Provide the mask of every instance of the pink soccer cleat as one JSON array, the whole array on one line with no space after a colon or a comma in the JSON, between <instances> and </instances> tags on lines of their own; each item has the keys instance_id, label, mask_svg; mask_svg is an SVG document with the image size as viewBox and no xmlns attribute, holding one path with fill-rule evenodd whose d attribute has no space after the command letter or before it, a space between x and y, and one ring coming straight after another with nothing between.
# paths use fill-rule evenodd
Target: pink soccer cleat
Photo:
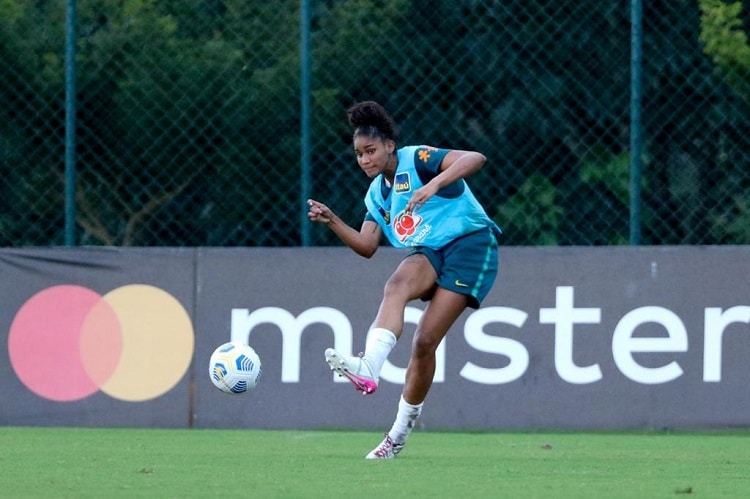
<instances>
[{"instance_id":1,"label":"pink soccer cleat","mask_svg":"<svg viewBox=\"0 0 750 499\"><path fill-rule=\"evenodd\" d=\"M377 390L378 384L378 379L373 375L373 371L366 359L361 356L357 357L342 355L332 348L328 348L325 352L326 361L332 370L342 376L346 377L355 387L359 391L366 395L372 394Z\"/></svg>"}]
</instances>

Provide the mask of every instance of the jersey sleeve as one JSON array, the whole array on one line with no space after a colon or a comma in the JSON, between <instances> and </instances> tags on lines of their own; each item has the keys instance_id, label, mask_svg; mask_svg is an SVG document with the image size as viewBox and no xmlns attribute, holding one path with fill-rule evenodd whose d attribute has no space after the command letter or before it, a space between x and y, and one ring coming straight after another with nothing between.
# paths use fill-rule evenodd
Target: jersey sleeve
<instances>
[{"instance_id":1,"label":"jersey sleeve","mask_svg":"<svg viewBox=\"0 0 750 499\"><path fill-rule=\"evenodd\" d=\"M415 168L421 180L425 184L440 173L440 166L444 157L450 152L450 149L441 149L429 146L418 146L414 152L414 162Z\"/></svg>"},{"instance_id":2,"label":"jersey sleeve","mask_svg":"<svg viewBox=\"0 0 750 499\"><path fill-rule=\"evenodd\" d=\"M419 146L414 153L414 163L417 170L420 174L420 177L425 176L431 178L440 173L440 166L444 157L450 152L450 149L441 149L429 146Z\"/></svg>"}]
</instances>

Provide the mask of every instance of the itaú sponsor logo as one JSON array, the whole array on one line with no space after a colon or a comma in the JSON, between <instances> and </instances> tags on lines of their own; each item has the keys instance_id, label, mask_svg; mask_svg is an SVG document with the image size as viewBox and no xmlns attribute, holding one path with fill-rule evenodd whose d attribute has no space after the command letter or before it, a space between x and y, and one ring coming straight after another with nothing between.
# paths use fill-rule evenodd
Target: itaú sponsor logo
<instances>
[{"instance_id":1,"label":"ita\u00fa sponsor logo","mask_svg":"<svg viewBox=\"0 0 750 499\"><path fill-rule=\"evenodd\" d=\"M81 400L99 391L119 400L137 402L153 399L165 393L175 386L188 370L194 351L194 331L188 314L175 298L160 288L140 283L120 287L101 295L85 287L74 285L53 286L40 291L27 300L14 317L9 333L8 346L11 365L19 379L27 388L42 398L61 402Z\"/></svg>"},{"instance_id":2,"label":"ita\u00fa sponsor logo","mask_svg":"<svg viewBox=\"0 0 750 499\"><path fill-rule=\"evenodd\" d=\"M645 306L628 311L617 323L611 333L611 359L623 375L634 382L642 384L660 384L672 381L683 375L683 369L677 359L668 360L661 356L660 365L645 365L638 361L648 354L678 354L688 351L688 330L678 315L667 307ZM487 306L472 312L463 324L463 336L467 344L477 351L506 357L507 361L503 367L487 367L468 361L460 368L460 376L475 383L491 385L509 383L517 380L527 372L530 362L529 350L522 342L495 333L499 327L523 328L529 318L528 312L511 307ZM317 307L305 310L296 317L283 308L265 307L257 310L233 309L231 320L231 337L233 341L248 341L253 329L262 324L274 324L282 333L282 383L297 383L300 377L301 334L312 324L326 324L333 332L335 349L344 352L353 352L352 326L345 314L335 308ZM574 287L560 286L555 289L555 306L538 310L540 329L535 334L554 334L554 366L559 378L571 384L587 384L602 381L603 375L598 361L581 366L575 362L574 339L577 325L595 325L601 323L601 307L575 307L574 302ZM704 308L703 339L703 382L721 382L723 337L729 328L750 324L750 306L741 305L729 308L709 307ZM387 361L381 372L381 380L403 384L406 370ZM445 382L445 342L437 348L435 382ZM417 324L423 312L415 307L406 307L405 323ZM650 338L636 332L641 326L662 330ZM333 376L336 382L348 383L345 378Z\"/></svg>"}]
</instances>

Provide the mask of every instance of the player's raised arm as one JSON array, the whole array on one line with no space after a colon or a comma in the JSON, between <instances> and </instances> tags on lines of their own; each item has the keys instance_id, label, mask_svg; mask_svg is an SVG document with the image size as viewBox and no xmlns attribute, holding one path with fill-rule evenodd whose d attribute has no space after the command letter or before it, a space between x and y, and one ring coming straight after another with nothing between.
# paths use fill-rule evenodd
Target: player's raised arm
<instances>
[{"instance_id":1,"label":"player's raised arm","mask_svg":"<svg viewBox=\"0 0 750 499\"><path fill-rule=\"evenodd\" d=\"M308 203L309 208L308 217L311 221L326 224L342 241L345 244L358 254L364 257L369 258L373 256L379 245L381 237L381 230L377 223L372 221L364 221L359 232L342 220L328 207L324 204L309 198Z\"/></svg>"},{"instance_id":2,"label":"player's raised arm","mask_svg":"<svg viewBox=\"0 0 750 499\"><path fill-rule=\"evenodd\" d=\"M468 177L482 168L486 162L486 157L482 154L476 151L452 150L443 158L440 168L441 173L432 180L439 180L441 186L449 184L460 178Z\"/></svg>"}]
</instances>

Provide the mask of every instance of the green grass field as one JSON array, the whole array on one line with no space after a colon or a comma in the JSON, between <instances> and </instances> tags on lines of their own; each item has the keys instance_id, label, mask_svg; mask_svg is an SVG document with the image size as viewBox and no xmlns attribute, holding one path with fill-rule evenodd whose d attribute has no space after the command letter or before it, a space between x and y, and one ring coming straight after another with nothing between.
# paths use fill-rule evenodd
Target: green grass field
<instances>
[{"instance_id":1,"label":"green grass field","mask_svg":"<svg viewBox=\"0 0 750 499\"><path fill-rule=\"evenodd\" d=\"M367 461L362 458L381 438L376 432L305 431L104 429L0 427L0 496L11 498L34 497L104 498L121 497L305 498L310 497L367 498L432 497L487 498L665 498L669 497L738 498L750 496L750 431L699 433L469 433L415 432L399 458L389 461Z\"/></svg>"}]
</instances>

